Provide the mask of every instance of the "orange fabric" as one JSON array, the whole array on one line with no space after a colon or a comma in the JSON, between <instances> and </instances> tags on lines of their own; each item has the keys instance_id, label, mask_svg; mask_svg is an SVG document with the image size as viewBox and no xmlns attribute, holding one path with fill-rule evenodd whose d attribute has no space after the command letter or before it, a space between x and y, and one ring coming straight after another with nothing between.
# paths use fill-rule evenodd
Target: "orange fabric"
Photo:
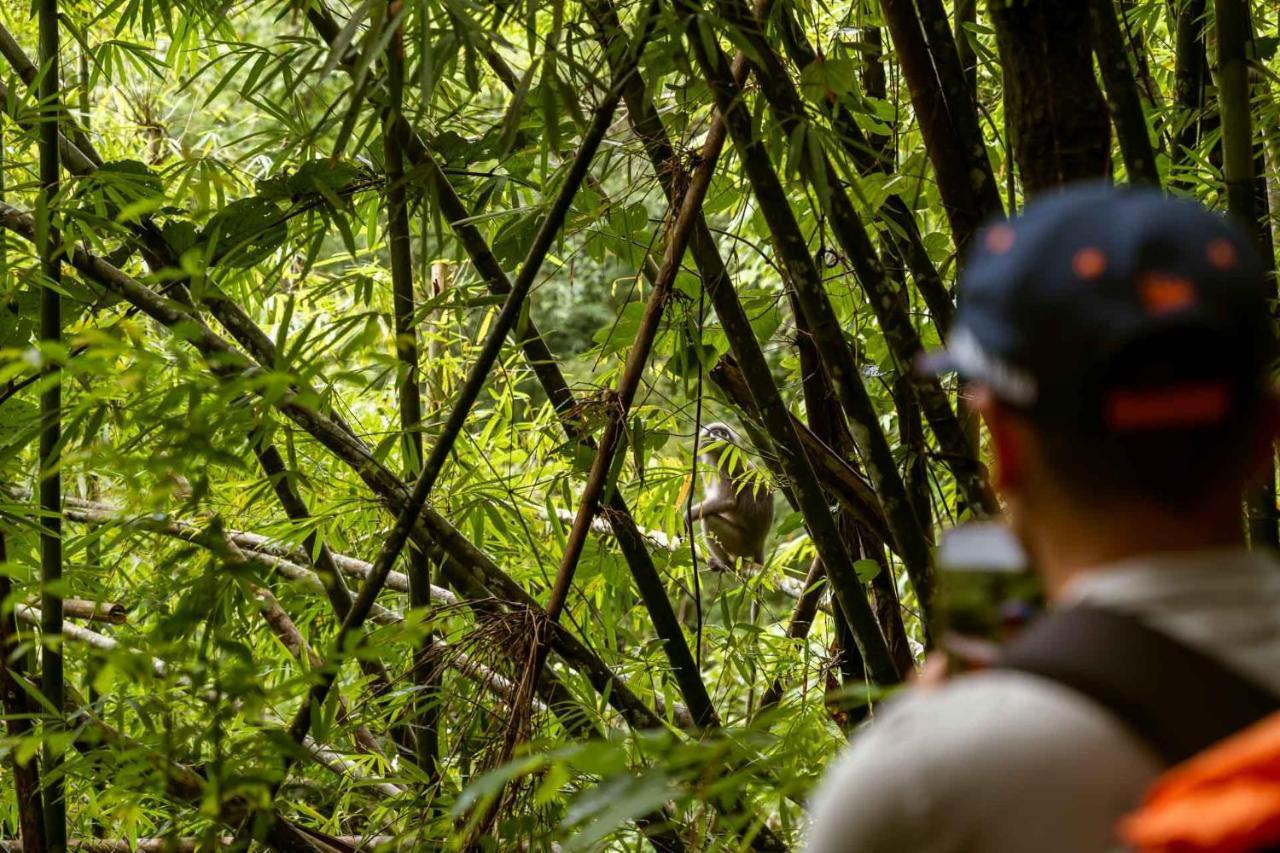
<instances>
[{"instance_id":1,"label":"orange fabric","mask_svg":"<svg viewBox=\"0 0 1280 853\"><path fill-rule=\"evenodd\" d=\"M1267 845L1280 844L1280 713L1276 713L1169 771L1158 780L1141 808L1121 821L1119 832L1125 842L1143 853L1242 853Z\"/></svg>"}]
</instances>

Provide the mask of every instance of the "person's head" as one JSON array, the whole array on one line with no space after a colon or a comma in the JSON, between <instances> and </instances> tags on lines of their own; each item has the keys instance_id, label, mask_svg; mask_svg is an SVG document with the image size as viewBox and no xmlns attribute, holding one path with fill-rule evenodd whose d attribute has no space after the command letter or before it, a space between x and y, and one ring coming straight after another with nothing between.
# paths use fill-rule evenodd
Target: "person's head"
<instances>
[{"instance_id":1,"label":"person's head","mask_svg":"<svg viewBox=\"0 0 1280 853\"><path fill-rule=\"evenodd\" d=\"M1264 268L1248 237L1222 218L1189 201L1169 199L1156 191L1085 185L1031 203L1020 218L991 225L978 239L960 280L958 311L943 362L969 381L973 405L987 420L1000 488L1012 522L1037 562L1051 573L1056 563L1119 558L1149 550L1205 547L1242 539L1241 489L1270 452L1274 406L1269 381L1274 336Z\"/></svg>"}]
</instances>

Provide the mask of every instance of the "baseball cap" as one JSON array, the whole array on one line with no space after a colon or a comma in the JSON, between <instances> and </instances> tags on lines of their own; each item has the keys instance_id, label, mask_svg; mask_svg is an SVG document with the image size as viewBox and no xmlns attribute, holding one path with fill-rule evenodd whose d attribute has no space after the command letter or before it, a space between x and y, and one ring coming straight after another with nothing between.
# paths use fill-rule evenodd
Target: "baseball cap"
<instances>
[{"instance_id":1,"label":"baseball cap","mask_svg":"<svg viewBox=\"0 0 1280 853\"><path fill-rule=\"evenodd\" d=\"M1005 403L1047 417L1072 419L1119 431L1201 427L1224 423L1253 410L1265 385L1275 344L1266 268L1248 236L1233 223L1191 201L1169 197L1156 190L1092 183L1078 185L1031 202L1019 217L994 222L979 233L958 284L958 307L945 350L925 356L921 366L932 372L952 371L986 386Z\"/></svg>"}]
</instances>

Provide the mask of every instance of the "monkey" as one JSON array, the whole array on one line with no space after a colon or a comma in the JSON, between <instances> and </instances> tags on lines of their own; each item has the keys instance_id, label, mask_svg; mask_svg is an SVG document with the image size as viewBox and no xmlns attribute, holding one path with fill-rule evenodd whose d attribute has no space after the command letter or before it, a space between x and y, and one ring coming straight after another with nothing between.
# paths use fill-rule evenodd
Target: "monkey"
<instances>
[{"instance_id":1,"label":"monkey","mask_svg":"<svg viewBox=\"0 0 1280 853\"><path fill-rule=\"evenodd\" d=\"M691 507L685 515L690 522L702 519L704 524L704 540L711 557L708 562L711 568L722 571L731 569L739 559L763 565L765 540L771 528L774 514L773 490L762 485L758 479L750 476L739 455L726 453L730 445L741 446L736 432L726 424L717 422L704 426L700 432L700 440L705 442L698 459L714 471L702 501Z\"/></svg>"}]
</instances>

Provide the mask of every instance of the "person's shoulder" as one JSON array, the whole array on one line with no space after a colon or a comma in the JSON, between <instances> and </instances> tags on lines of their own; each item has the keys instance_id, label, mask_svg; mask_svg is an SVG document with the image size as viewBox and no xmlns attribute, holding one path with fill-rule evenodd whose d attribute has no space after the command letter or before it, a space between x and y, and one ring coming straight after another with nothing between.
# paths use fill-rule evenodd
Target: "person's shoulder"
<instances>
[{"instance_id":1,"label":"person's shoulder","mask_svg":"<svg viewBox=\"0 0 1280 853\"><path fill-rule=\"evenodd\" d=\"M1010 765L1053 758L1064 749L1078 754L1092 746L1108 751L1117 744L1143 753L1145 749L1112 715L1078 692L1037 675L998 669L953 678L938 687L906 690L888 703L868 727L853 737L853 753L871 753L884 749L901 755L909 749L916 759L937 765L952 761L962 762L970 772L990 764L1007 770Z\"/></svg>"},{"instance_id":2,"label":"person's shoulder","mask_svg":"<svg viewBox=\"0 0 1280 853\"><path fill-rule=\"evenodd\" d=\"M956 678L931 689L910 688L886 703L869 724L852 736L850 748L832 765L814 798L815 839L840 838L838 845L813 844L814 851L904 849L899 843L930 826L928 837L914 837L915 850L961 850L963 839L989 838L1025 822L1049 826L1063 813L1062 802L1071 802L1076 828L1064 827L1066 837L1092 823L1104 832L1116 813L1127 807L1159 770L1157 759L1105 711L1069 689L1031 674L997 670ZM937 847L935 842L944 836L957 844ZM973 849L988 849L974 841Z\"/></svg>"}]
</instances>

